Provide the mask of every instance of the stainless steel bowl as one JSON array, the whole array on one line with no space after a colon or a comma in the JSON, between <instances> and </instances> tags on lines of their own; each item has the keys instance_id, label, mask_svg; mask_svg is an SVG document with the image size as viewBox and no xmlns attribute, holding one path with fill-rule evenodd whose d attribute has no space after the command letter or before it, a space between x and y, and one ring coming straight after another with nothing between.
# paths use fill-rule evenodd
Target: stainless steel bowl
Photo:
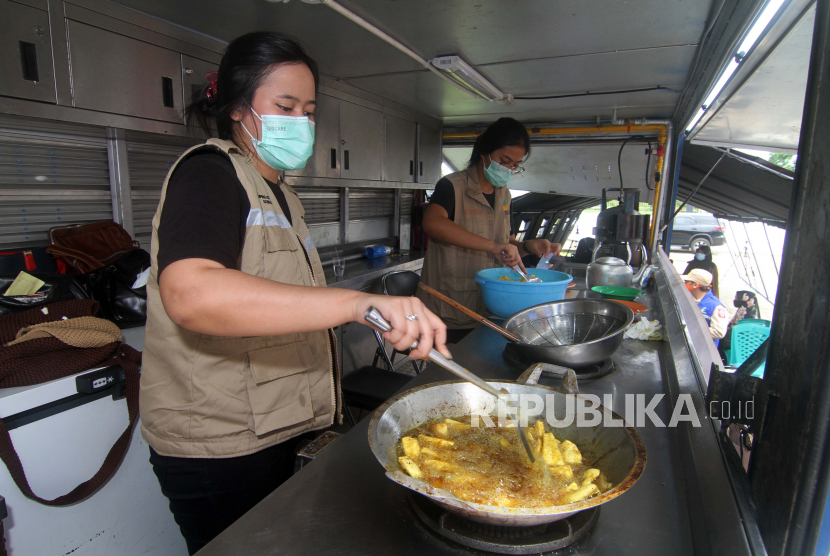
<instances>
[{"instance_id":1,"label":"stainless steel bowl","mask_svg":"<svg viewBox=\"0 0 830 556\"><path fill-rule=\"evenodd\" d=\"M608 359L620 346L626 329L630 326L634 318L634 312L625 305L604 299L567 299L534 306L514 314L503 323L503 327L520 338L521 342L514 345L517 351L532 361L545 362L572 368L585 367Z\"/></svg>"},{"instance_id":2,"label":"stainless steel bowl","mask_svg":"<svg viewBox=\"0 0 830 556\"><path fill-rule=\"evenodd\" d=\"M397 460L396 447L399 440L409 430L431 419L468 415L492 402L491 396L472 384L462 381L446 381L414 388L390 399L376 410L371 419L368 433L370 446L375 456L385 469L387 477L405 487L423 495L450 511L476 521L498 525L529 526L552 522L565 518L579 511L598 506L622 494L631 487L643 473L646 463L646 450L638 433L626 423L622 426L606 426L607 418L622 419L603 405L598 408L605 418L598 425L578 427L576 422L556 429L556 437L576 442L586 461L599 468L613 486L610 490L592 498L571 504L544 508L512 508L484 505L463 500L448 491L436 488L425 482L412 478L401 470ZM570 395L546 386L492 381L491 385L497 389L505 388L511 394L535 394L553 405L555 419L564 420L567 406L565 399Z\"/></svg>"}]
</instances>

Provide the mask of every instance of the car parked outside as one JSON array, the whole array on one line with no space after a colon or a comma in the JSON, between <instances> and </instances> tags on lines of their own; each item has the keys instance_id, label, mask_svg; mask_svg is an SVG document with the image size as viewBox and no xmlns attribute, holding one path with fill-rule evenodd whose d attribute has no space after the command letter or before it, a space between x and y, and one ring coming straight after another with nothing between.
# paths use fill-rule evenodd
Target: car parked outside
<instances>
[{"instance_id":1,"label":"car parked outside","mask_svg":"<svg viewBox=\"0 0 830 556\"><path fill-rule=\"evenodd\" d=\"M719 246L725 244L724 228L716 217L709 214L697 213L680 213L674 220L671 242L673 248L687 248L693 252L702 246Z\"/></svg>"}]
</instances>

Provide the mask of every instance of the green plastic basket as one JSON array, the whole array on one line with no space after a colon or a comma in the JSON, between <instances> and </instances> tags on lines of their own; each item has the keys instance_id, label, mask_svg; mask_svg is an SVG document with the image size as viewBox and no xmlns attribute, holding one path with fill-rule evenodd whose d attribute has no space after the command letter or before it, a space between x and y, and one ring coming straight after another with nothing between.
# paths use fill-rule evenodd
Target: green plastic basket
<instances>
[{"instance_id":1,"label":"green plastic basket","mask_svg":"<svg viewBox=\"0 0 830 556\"><path fill-rule=\"evenodd\" d=\"M615 286L596 286L591 288L591 290L600 294L605 298L610 299L619 300L632 301L636 298L646 294L646 291L634 288Z\"/></svg>"}]
</instances>

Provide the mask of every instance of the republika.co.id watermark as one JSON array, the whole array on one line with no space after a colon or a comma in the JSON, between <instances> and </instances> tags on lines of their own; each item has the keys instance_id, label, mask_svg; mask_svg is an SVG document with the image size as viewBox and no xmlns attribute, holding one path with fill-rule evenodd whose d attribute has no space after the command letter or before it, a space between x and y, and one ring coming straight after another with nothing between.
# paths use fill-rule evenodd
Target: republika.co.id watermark
<instances>
[{"instance_id":1,"label":"republika.co.id watermark","mask_svg":"<svg viewBox=\"0 0 830 556\"><path fill-rule=\"evenodd\" d=\"M645 394L624 394L623 415L617 415L608 408L614 407L613 395L607 393L601 397L590 394L571 395L551 394L504 394L497 400L491 397L482 397L481 406L471 411L471 425L475 427L509 426L514 422L518 407L521 427L525 427L542 417L553 427L568 427L575 423L577 427L594 427L601 424L607 427L620 427L627 426L644 427L649 423L655 427L675 427L686 421L696 428L702 426L699 413L690 394L680 394L673 406L664 394L657 394L648 399ZM754 411L754 400L742 403L718 402L716 407L710 404L708 417L722 419L738 417L752 418Z\"/></svg>"}]
</instances>

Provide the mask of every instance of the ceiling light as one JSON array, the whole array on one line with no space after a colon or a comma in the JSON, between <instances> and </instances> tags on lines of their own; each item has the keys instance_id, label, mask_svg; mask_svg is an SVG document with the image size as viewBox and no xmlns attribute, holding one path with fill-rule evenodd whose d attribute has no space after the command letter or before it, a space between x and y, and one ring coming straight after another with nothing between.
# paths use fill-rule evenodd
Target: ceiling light
<instances>
[{"instance_id":1,"label":"ceiling light","mask_svg":"<svg viewBox=\"0 0 830 556\"><path fill-rule=\"evenodd\" d=\"M464 61L458 56L441 56L431 60L432 65L443 72L447 77L457 85L474 96L494 102L510 105L516 104L512 94L505 94Z\"/></svg>"}]
</instances>

